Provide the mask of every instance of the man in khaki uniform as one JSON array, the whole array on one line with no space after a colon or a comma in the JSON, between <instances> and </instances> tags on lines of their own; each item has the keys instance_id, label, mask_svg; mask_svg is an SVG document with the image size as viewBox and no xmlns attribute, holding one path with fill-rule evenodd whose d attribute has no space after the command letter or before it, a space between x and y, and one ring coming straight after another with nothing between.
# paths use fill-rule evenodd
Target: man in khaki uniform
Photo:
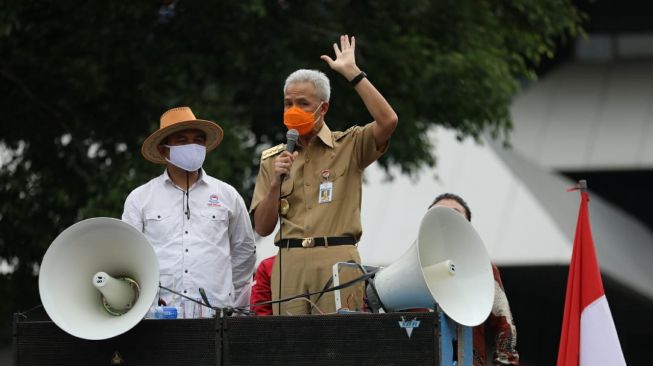
<instances>
[{"instance_id":1,"label":"man in khaki uniform","mask_svg":"<svg viewBox=\"0 0 653 366\"><path fill-rule=\"evenodd\" d=\"M360 209L363 170L383 154L398 122L396 113L355 63L355 38L346 36L340 36L340 46L334 43L335 60L325 54L320 58L350 82L360 96L374 121L362 127L354 126L343 132L330 130L323 120L329 108L330 87L328 77L316 70L297 70L287 78L284 88L284 124L290 129L297 129L300 135L295 153L287 152L284 143L263 152L250 211L254 211L255 231L264 237L272 233L281 214L281 230L276 234L275 243L280 249L276 259L271 280L272 298L277 299L321 290L330 278L333 263L352 260L361 263L356 245L362 233ZM274 315L325 313L336 312L333 292L320 296L312 296L310 300L317 303L319 310L308 301L297 300L273 306ZM353 310L363 308L363 284L347 288L341 293L343 306ZM342 271L340 278L341 284L361 274L356 270Z\"/></svg>"}]
</instances>

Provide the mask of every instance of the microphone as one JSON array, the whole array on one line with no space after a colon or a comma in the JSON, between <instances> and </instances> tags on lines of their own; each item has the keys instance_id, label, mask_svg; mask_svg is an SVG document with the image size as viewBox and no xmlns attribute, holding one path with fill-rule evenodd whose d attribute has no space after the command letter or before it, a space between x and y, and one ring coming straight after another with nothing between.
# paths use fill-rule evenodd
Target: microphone
<instances>
[{"instance_id":1,"label":"microphone","mask_svg":"<svg viewBox=\"0 0 653 366\"><path fill-rule=\"evenodd\" d=\"M286 134L287 142L287 146L286 150L291 153L294 152L295 147L297 141L299 137L299 132L295 129L289 129Z\"/></svg>"},{"instance_id":2,"label":"microphone","mask_svg":"<svg viewBox=\"0 0 653 366\"><path fill-rule=\"evenodd\" d=\"M299 132L295 129L291 129L286 132L287 143L286 150L291 153L293 153L295 149L296 143L299 137ZM283 174L281 176L281 181L285 180L286 176L287 175Z\"/></svg>"}]
</instances>

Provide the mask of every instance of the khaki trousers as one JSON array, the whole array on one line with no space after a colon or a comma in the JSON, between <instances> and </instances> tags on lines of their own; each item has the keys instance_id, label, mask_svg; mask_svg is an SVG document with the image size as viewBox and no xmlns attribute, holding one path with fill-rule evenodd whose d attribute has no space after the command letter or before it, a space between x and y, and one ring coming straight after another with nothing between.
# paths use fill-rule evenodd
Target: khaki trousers
<instances>
[{"instance_id":1,"label":"khaki trousers","mask_svg":"<svg viewBox=\"0 0 653 366\"><path fill-rule=\"evenodd\" d=\"M338 262L346 262L352 260L360 264L360 258L357 248L352 245L305 248L280 248L275 261L270 284L273 300L304 294L321 291L332 276L332 265ZM318 301L319 295L314 295L309 298L316 306L301 298L290 301L272 305L274 315L293 315L329 313L336 313L334 292L329 292L322 295ZM341 307L352 310L361 310L363 306L364 282L360 282L341 290ZM342 267L340 271L340 285L364 274L358 268ZM280 268L282 272L280 277Z\"/></svg>"}]
</instances>

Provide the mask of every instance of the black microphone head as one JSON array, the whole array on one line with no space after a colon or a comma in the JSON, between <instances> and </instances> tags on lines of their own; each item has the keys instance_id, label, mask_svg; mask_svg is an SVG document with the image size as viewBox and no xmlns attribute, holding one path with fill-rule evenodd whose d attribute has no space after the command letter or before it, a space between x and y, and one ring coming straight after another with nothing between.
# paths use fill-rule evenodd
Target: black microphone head
<instances>
[{"instance_id":1,"label":"black microphone head","mask_svg":"<svg viewBox=\"0 0 653 366\"><path fill-rule=\"evenodd\" d=\"M234 311L234 308L230 307L225 307L227 308L223 308L224 314L224 315L229 316L233 315Z\"/></svg>"},{"instance_id":2,"label":"black microphone head","mask_svg":"<svg viewBox=\"0 0 653 366\"><path fill-rule=\"evenodd\" d=\"M287 143L287 151L292 152L294 151L296 143L299 137L299 132L295 129L291 129L286 132Z\"/></svg>"}]
</instances>

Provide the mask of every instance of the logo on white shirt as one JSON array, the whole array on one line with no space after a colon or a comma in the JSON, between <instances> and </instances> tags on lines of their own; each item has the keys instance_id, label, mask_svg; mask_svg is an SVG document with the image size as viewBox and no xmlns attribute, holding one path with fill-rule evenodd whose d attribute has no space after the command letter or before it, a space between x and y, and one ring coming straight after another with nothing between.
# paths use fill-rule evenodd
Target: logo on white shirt
<instances>
[{"instance_id":1,"label":"logo on white shirt","mask_svg":"<svg viewBox=\"0 0 653 366\"><path fill-rule=\"evenodd\" d=\"M211 194L208 201L208 206L211 207L219 207L222 205L217 194Z\"/></svg>"}]
</instances>

